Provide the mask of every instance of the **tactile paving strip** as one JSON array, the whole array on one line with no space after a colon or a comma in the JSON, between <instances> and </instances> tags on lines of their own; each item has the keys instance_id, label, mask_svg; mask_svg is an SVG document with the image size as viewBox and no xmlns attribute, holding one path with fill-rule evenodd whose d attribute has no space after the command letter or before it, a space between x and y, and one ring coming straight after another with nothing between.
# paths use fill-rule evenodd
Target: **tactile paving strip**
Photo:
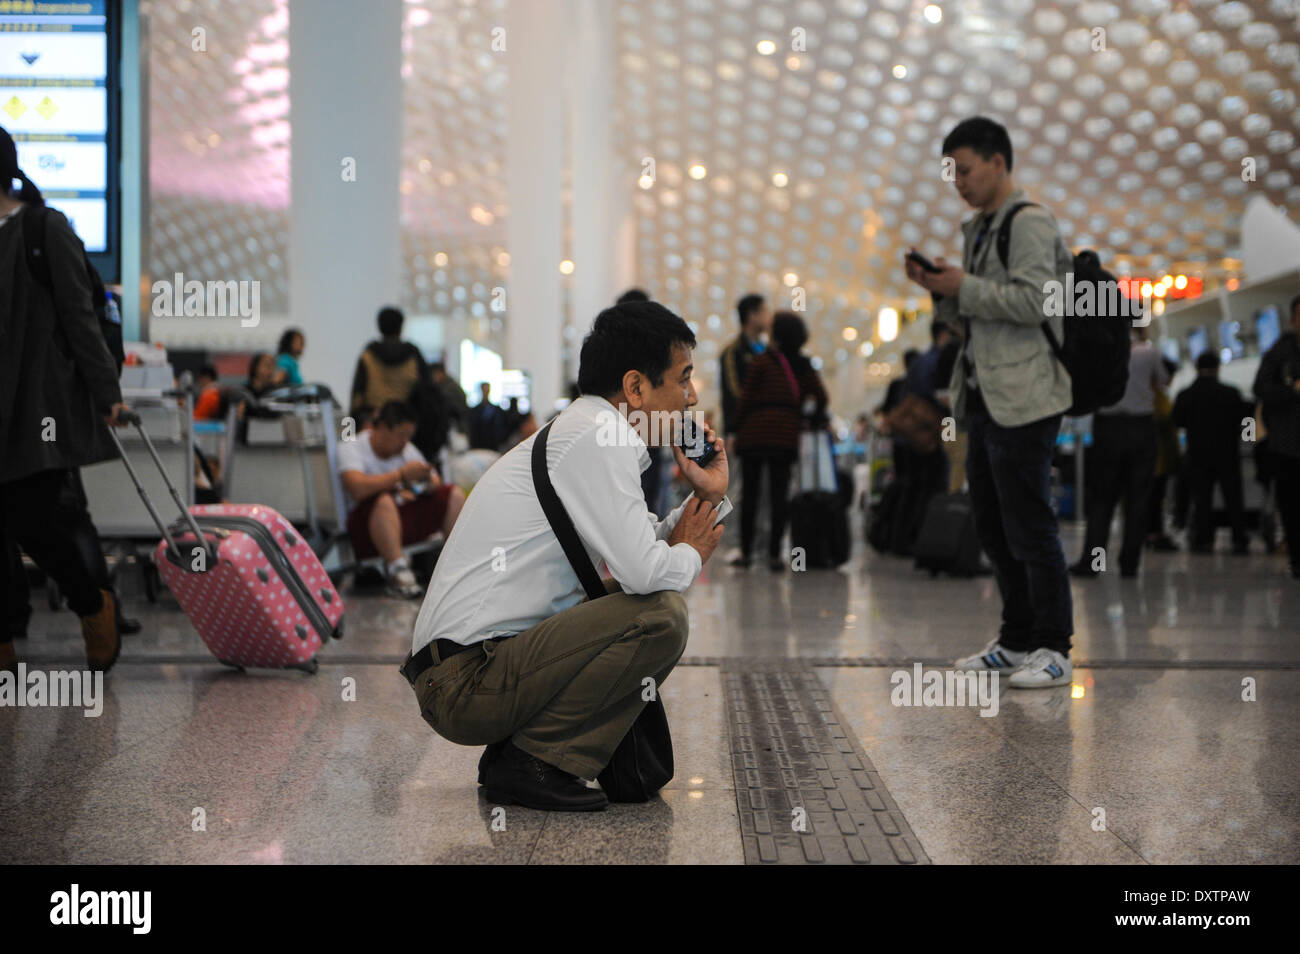
<instances>
[{"instance_id":1,"label":"tactile paving strip","mask_svg":"<svg viewBox=\"0 0 1300 954\"><path fill-rule=\"evenodd\" d=\"M786 660L768 662L735 660L721 669L727 707L733 768L745 858L748 864L927 864L931 863L873 766L845 728L824 685L811 667Z\"/></svg>"}]
</instances>

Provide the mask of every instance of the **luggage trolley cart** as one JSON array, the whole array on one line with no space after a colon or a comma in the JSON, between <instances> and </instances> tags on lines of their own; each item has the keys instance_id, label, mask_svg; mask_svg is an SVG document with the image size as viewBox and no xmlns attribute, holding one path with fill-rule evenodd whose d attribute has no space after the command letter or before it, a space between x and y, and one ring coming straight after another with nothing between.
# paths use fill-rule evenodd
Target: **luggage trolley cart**
<instances>
[{"instance_id":1,"label":"luggage trolley cart","mask_svg":"<svg viewBox=\"0 0 1300 954\"><path fill-rule=\"evenodd\" d=\"M250 417L247 421L246 440L240 442L237 403L233 400L227 419L224 461L225 496L232 501L254 501L272 507L305 531L313 550L323 561L346 532L347 504L337 472L338 410L328 389L321 385L304 385L275 391L258 400L247 394L244 399L257 409L274 417ZM339 570L331 568L332 579Z\"/></svg>"}]
</instances>

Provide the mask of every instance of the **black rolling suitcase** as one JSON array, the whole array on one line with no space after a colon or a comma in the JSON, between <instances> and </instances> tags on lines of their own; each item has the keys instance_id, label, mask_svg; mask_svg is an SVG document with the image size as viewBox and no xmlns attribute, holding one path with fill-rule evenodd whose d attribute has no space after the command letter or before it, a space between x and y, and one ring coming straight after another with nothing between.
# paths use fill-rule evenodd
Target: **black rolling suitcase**
<instances>
[{"instance_id":1,"label":"black rolling suitcase","mask_svg":"<svg viewBox=\"0 0 1300 954\"><path fill-rule=\"evenodd\" d=\"M920 531L912 550L916 567L929 570L932 576L942 572L960 576L973 576L982 573L981 551L976 532L971 502L968 493L936 494L929 500Z\"/></svg>"},{"instance_id":2,"label":"black rolling suitcase","mask_svg":"<svg viewBox=\"0 0 1300 954\"><path fill-rule=\"evenodd\" d=\"M789 505L791 541L792 547L803 548L806 568L835 568L848 561L850 552L847 505L844 496L837 490L818 489L801 491L794 496ZM815 475L822 442L820 436L812 441Z\"/></svg>"},{"instance_id":3,"label":"black rolling suitcase","mask_svg":"<svg viewBox=\"0 0 1300 954\"><path fill-rule=\"evenodd\" d=\"M866 540L871 547L881 554L890 553L890 546L902 499L904 495L904 486L901 480L894 479L886 486L879 501L871 506L866 527Z\"/></svg>"},{"instance_id":4,"label":"black rolling suitcase","mask_svg":"<svg viewBox=\"0 0 1300 954\"><path fill-rule=\"evenodd\" d=\"M839 494L822 491L799 493L790 503L791 542L793 547L803 548L806 566L810 568L835 568L848 561L850 551L847 511Z\"/></svg>"}]
</instances>

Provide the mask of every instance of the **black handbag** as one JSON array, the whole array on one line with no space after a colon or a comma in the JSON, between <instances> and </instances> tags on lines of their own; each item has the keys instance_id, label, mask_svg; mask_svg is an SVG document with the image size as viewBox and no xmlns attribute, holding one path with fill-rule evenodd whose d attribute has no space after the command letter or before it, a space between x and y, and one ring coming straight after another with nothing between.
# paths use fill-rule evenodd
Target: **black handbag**
<instances>
[{"instance_id":1,"label":"black handbag","mask_svg":"<svg viewBox=\"0 0 1300 954\"><path fill-rule=\"evenodd\" d=\"M611 802L645 802L652 798L674 775L672 740L664 705L657 691L654 698L646 704L597 779ZM568 559L590 599L598 599L608 594L550 480L545 458L546 440L552 421L537 433L531 453L532 477L542 508Z\"/></svg>"}]
</instances>

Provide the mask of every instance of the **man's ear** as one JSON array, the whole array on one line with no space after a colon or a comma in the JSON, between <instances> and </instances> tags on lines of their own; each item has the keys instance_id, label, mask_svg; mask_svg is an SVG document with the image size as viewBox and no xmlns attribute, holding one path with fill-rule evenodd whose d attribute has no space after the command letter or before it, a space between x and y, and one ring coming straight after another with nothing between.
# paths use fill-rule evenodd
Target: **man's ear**
<instances>
[{"instance_id":1,"label":"man's ear","mask_svg":"<svg viewBox=\"0 0 1300 954\"><path fill-rule=\"evenodd\" d=\"M639 409L644 405L646 397L644 391L647 385L646 379L639 371L629 370L623 377L622 381L624 395L630 408Z\"/></svg>"}]
</instances>

